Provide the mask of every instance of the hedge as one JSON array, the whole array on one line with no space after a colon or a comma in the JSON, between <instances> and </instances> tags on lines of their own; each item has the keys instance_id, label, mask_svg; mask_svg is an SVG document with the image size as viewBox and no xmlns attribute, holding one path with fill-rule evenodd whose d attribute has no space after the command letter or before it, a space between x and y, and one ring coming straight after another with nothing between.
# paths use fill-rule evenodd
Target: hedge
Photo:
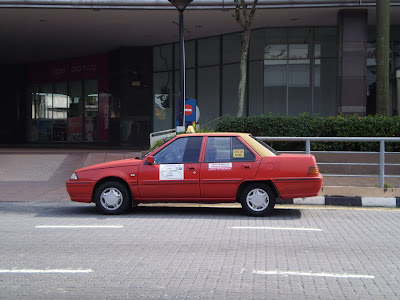
<instances>
[{"instance_id":1,"label":"hedge","mask_svg":"<svg viewBox=\"0 0 400 300\"><path fill-rule=\"evenodd\" d=\"M302 137L400 137L400 117L371 116L361 117L357 115L340 115L332 117L322 117L305 113L299 116L287 116L263 115L244 117L227 117L220 120L216 127L216 131L229 132L248 132L255 136ZM379 151L379 143L349 143L345 142L337 143L316 143L311 143L311 150L316 151ZM278 150L304 151L305 146L305 142L275 142L270 144ZM393 151L400 152L400 143L386 143L386 151Z\"/></svg>"}]
</instances>

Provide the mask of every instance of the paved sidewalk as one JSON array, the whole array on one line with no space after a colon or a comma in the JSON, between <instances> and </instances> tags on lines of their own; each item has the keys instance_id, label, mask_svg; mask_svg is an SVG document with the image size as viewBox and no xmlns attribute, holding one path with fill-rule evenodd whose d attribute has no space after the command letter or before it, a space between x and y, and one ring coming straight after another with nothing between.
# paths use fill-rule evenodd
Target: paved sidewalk
<instances>
[{"instance_id":1,"label":"paved sidewalk","mask_svg":"<svg viewBox=\"0 0 400 300\"><path fill-rule=\"evenodd\" d=\"M57 201L70 199L64 185L66 181L75 169L99 163L104 162L141 156L142 152L129 150L79 149L47 149L25 148L0 148L0 197L0 201ZM363 198L376 198L372 201L366 201L375 207L375 199L378 203L384 203L383 206L399 206L400 188L400 178L387 178L385 182L391 185L391 188L385 189L378 188L380 178L348 177L325 177L319 197L309 200L295 200L288 203L323 204L335 204L336 198L341 199L336 204L363 205ZM390 198L391 204L387 205L381 198Z\"/></svg>"}]
</instances>

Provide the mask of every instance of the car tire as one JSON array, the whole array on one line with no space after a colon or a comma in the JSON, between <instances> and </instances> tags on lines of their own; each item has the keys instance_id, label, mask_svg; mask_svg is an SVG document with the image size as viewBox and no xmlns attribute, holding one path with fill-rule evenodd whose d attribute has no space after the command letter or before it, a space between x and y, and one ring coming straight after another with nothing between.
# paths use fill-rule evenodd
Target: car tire
<instances>
[{"instance_id":1,"label":"car tire","mask_svg":"<svg viewBox=\"0 0 400 300\"><path fill-rule=\"evenodd\" d=\"M129 192L127 188L122 183L115 181L109 181L100 185L96 190L94 196L94 201L98 210L104 214L114 215L123 213L128 209L131 203L131 197Z\"/></svg>"},{"instance_id":2,"label":"car tire","mask_svg":"<svg viewBox=\"0 0 400 300\"><path fill-rule=\"evenodd\" d=\"M248 215L253 216L261 217L267 215L273 211L275 204L276 200L276 196L268 185L263 183L254 183L246 186L241 193L240 199L243 211Z\"/></svg>"}]
</instances>

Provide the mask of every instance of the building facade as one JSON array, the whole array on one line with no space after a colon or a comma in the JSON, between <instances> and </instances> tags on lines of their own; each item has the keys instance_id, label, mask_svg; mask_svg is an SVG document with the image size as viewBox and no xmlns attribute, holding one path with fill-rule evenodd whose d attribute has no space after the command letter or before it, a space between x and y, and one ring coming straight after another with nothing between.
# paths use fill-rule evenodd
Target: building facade
<instances>
[{"instance_id":1,"label":"building facade","mask_svg":"<svg viewBox=\"0 0 400 300\"><path fill-rule=\"evenodd\" d=\"M57 21L66 27L55 40L55 44L76 42L79 36L79 28L86 28L85 18L102 14L98 24L109 18L110 31L104 30L104 44L96 40L79 41L82 49L69 49L39 45L39 51L32 50L32 57L18 56L14 44L20 43L24 48L33 43L25 38L17 43L3 32L3 40L10 39L9 51L1 54L0 73L3 95L0 99L4 108L0 114L0 134L2 143L64 144L115 145L146 149L150 132L175 128L176 100L179 90L179 57L176 20L178 11L166 5L159 5L157 1L142 1L141 7L135 0L130 7L119 1L112 2L116 7L107 6L107 1L102 1L98 6L81 7L78 0L75 7L64 7L53 0L54 7L61 15L79 11L83 15L74 30L66 20ZM259 1L260 6L257 11L251 36L248 64L248 79L245 109L246 115L271 114L278 115L298 115L305 112L322 116L333 116L339 113L366 115L375 113L376 67L375 53L376 43L375 1L316 1L269 1ZM221 6L220 1L194 1L185 12L185 24L186 98L196 99L200 114L198 122L203 127L214 128L221 117L236 115L241 43L240 30L232 17L224 19L220 16L232 15L233 6ZM400 17L400 1L392 1L390 37L390 91L393 115L398 115L399 95L400 41ZM123 37L115 37L130 17L142 18L141 36L131 40ZM28 5L40 5L41 1L32 1L24 6L0 7L0 15L15 12L27 14L38 14ZM172 26L173 35L162 31L163 21ZM40 7L43 12L52 16L55 12L47 7ZM76 36L62 37L71 30ZM41 23L49 22L46 16ZM211 24L205 21L209 15ZM97 42L94 49L88 49ZM47 51L47 57L40 56Z\"/></svg>"}]
</instances>

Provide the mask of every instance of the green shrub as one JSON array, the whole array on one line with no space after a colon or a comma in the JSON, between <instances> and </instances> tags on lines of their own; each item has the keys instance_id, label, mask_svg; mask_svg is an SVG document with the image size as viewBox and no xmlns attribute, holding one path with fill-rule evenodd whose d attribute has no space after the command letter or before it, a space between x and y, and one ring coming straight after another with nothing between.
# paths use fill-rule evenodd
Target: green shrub
<instances>
[{"instance_id":1,"label":"green shrub","mask_svg":"<svg viewBox=\"0 0 400 300\"><path fill-rule=\"evenodd\" d=\"M249 132L255 136L288 137L400 137L400 117L369 116L365 117L361 117L357 115L340 115L333 117L322 117L305 113L298 116L286 116L264 115L237 118L233 117L227 117L220 120L216 127L216 131L230 132ZM339 142L332 143L316 142L311 144L311 150L328 151L340 151L344 150L355 151L379 151L379 143L361 143ZM274 142L270 144L278 150L304 151L305 147L305 142ZM386 143L386 151L395 151L400 152L400 143Z\"/></svg>"}]
</instances>

